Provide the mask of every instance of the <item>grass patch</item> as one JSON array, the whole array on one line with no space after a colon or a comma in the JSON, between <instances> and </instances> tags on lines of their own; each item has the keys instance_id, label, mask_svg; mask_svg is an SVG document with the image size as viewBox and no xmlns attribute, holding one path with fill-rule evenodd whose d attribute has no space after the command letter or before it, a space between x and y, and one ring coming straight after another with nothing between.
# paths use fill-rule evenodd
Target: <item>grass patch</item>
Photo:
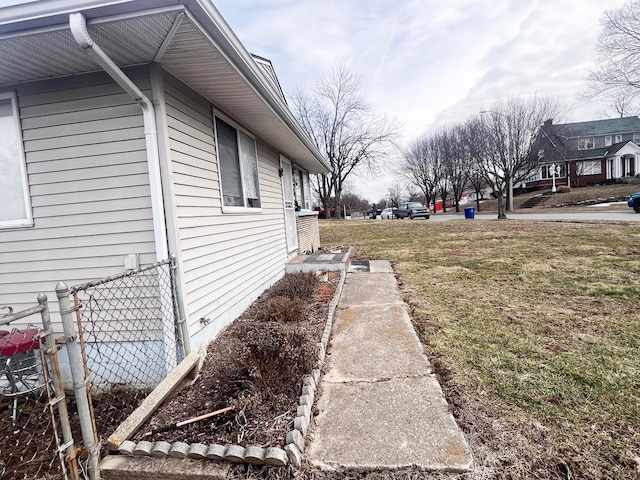
<instances>
[{"instance_id":1,"label":"grass patch","mask_svg":"<svg viewBox=\"0 0 640 480\"><path fill-rule=\"evenodd\" d=\"M477 469L463 478L543 478L627 479L640 477L640 254L637 226L566 224L511 220L474 222L455 220L447 222L387 222L339 221L320 222L322 244L351 245L355 258L391 260L401 283L417 331L434 366L457 419L465 431L474 451Z\"/></svg>"}]
</instances>

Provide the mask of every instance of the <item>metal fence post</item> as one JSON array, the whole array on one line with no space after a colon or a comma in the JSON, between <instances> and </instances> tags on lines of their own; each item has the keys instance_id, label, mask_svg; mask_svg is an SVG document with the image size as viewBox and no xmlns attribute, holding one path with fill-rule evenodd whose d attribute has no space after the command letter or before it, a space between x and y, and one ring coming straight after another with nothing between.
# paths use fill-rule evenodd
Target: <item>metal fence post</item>
<instances>
[{"instance_id":1,"label":"metal fence post","mask_svg":"<svg viewBox=\"0 0 640 480\"><path fill-rule=\"evenodd\" d=\"M42 309L41 315L44 331L48 332L45 338L46 353L51 367L51 374L56 398L50 401L56 404L58 412L59 420L62 432L64 445L60 447L60 452L65 449L66 453L65 460L69 467L70 475L73 480L79 480L79 475L77 463L75 445L73 440L62 379L57 355L58 347L54 342L47 296L43 293L39 293L37 300Z\"/></svg>"},{"instance_id":2,"label":"metal fence post","mask_svg":"<svg viewBox=\"0 0 640 480\"><path fill-rule=\"evenodd\" d=\"M88 452L88 472L90 480L96 480L100 477L99 472L99 446L96 433L93 428L93 424L87 392L87 379L85 375L84 365L72 314L76 307L71 307L69 297L69 287L63 282L58 282L55 288L59 303L67 351L71 372L82 436L85 448Z\"/></svg>"},{"instance_id":3,"label":"metal fence post","mask_svg":"<svg viewBox=\"0 0 640 480\"><path fill-rule=\"evenodd\" d=\"M176 305L176 316L175 320L177 325L180 338L180 343L182 347L182 354L184 359L190 352L191 354L190 342L184 309L182 292L180 287L178 265L176 254L172 254L170 257L170 272L171 284L173 291L174 300Z\"/></svg>"}]
</instances>

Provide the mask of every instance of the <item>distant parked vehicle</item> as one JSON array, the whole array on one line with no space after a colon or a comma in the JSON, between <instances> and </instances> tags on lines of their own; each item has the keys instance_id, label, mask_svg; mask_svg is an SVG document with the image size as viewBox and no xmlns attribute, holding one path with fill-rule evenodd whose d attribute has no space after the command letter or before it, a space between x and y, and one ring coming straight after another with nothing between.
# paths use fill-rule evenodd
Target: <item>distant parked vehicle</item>
<instances>
[{"instance_id":1,"label":"distant parked vehicle","mask_svg":"<svg viewBox=\"0 0 640 480\"><path fill-rule=\"evenodd\" d=\"M425 219L429 219L429 209L420 203L418 202L403 202L405 203L400 203L398 208L395 212L395 217L398 219L407 218L413 219L419 217L424 217Z\"/></svg>"},{"instance_id":2,"label":"distant parked vehicle","mask_svg":"<svg viewBox=\"0 0 640 480\"><path fill-rule=\"evenodd\" d=\"M636 213L640 213L640 192L635 192L637 193L632 194L629 199L628 202L628 206L632 208L633 208Z\"/></svg>"},{"instance_id":3,"label":"distant parked vehicle","mask_svg":"<svg viewBox=\"0 0 640 480\"><path fill-rule=\"evenodd\" d=\"M384 219L393 219L395 216L395 209L393 208L385 208L381 213L381 218Z\"/></svg>"}]
</instances>

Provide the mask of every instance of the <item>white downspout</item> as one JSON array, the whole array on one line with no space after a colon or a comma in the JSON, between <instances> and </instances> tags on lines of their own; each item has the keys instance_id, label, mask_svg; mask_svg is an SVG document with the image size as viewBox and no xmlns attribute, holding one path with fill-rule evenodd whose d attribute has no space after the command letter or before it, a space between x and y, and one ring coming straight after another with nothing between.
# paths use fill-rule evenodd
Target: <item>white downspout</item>
<instances>
[{"instance_id":1,"label":"white downspout","mask_svg":"<svg viewBox=\"0 0 640 480\"><path fill-rule=\"evenodd\" d=\"M86 19L82 13L74 13L69 16L70 30L77 43L97 62L99 66L115 80L142 108L148 167L157 262L169 258L160 169L160 160L157 139L157 131L153 104L92 39L88 33ZM165 367L167 374L175 367L175 361L177 357L175 349L176 342L173 322L169 313L173 308L162 295L161 300L161 306L163 313L163 330L165 358Z\"/></svg>"},{"instance_id":2,"label":"white downspout","mask_svg":"<svg viewBox=\"0 0 640 480\"><path fill-rule=\"evenodd\" d=\"M75 40L98 64L108 74L142 107L149 176L157 262L169 258L160 171L160 162L157 141L157 133L153 103L141 91L90 37L87 28L86 19L82 13L72 13L69 17L70 30Z\"/></svg>"}]
</instances>

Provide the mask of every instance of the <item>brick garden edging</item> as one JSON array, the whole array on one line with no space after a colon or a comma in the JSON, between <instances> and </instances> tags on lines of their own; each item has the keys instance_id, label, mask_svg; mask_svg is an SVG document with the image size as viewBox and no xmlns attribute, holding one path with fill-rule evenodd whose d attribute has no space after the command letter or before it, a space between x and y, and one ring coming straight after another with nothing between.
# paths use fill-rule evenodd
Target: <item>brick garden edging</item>
<instances>
[{"instance_id":1,"label":"brick garden edging","mask_svg":"<svg viewBox=\"0 0 640 480\"><path fill-rule=\"evenodd\" d=\"M300 468L306 440L306 434L311 423L313 406L317 389L319 382L333 323L333 318L342 290L346 276L347 268L341 271L340 278L332 299L329 303L326 321L321 340L318 344L318 365L311 374L304 377L293 429L286 434L285 448L249 446L245 447L233 444L227 445L216 444L208 445L200 443L188 444L180 441L171 443L165 441L151 442L144 440L137 442L125 440L116 448L121 455L145 456L161 459L167 458L186 459L205 459L235 463L247 463L255 465L283 466L290 464L296 468Z\"/></svg>"}]
</instances>

